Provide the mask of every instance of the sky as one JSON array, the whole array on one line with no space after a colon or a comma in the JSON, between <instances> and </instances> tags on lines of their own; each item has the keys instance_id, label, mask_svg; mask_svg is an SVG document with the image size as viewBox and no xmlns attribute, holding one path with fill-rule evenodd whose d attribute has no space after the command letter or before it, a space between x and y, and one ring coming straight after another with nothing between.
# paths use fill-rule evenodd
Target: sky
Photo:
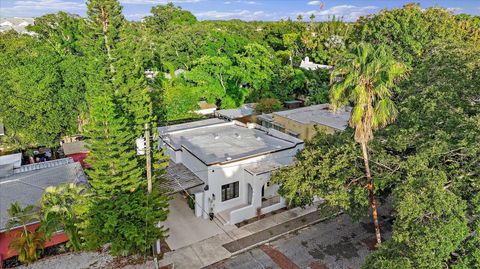
<instances>
[{"instance_id":1,"label":"sky","mask_svg":"<svg viewBox=\"0 0 480 269\"><path fill-rule=\"evenodd\" d=\"M306 21L313 13L318 21L328 20L333 16L340 17L345 21L354 21L360 16L376 13L386 8L400 7L409 2L418 2L424 8L435 6L447 8L455 13L465 13L475 15L480 15L480 0L376 0L325 0L321 1L309 0L119 0L123 6L125 17L130 20L139 20L143 17L148 15L152 6L172 2L186 10L191 11L199 20L223 20L234 19L271 21L290 18L295 19L301 14ZM63 11L84 16L86 12L85 0L0 0L0 18L13 17L34 17L59 11Z\"/></svg>"}]
</instances>

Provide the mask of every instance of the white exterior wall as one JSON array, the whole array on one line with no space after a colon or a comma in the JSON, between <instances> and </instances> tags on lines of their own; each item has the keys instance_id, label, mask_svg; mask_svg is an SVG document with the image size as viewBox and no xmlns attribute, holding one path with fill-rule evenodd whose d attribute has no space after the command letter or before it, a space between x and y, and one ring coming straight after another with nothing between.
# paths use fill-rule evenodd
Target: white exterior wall
<instances>
[{"instance_id":1,"label":"white exterior wall","mask_svg":"<svg viewBox=\"0 0 480 269\"><path fill-rule=\"evenodd\" d=\"M182 149L181 154L181 159L184 166L186 167L203 181L207 184L208 184L208 168L206 165L185 149Z\"/></svg>"},{"instance_id":2,"label":"white exterior wall","mask_svg":"<svg viewBox=\"0 0 480 269\"><path fill-rule=\"evenodd\" d=\"M212 205L211 199L215 194L215 199L213 202L213 213L218 213L238 206L245 205L245 207L232 212L230 216L237 215L239 221L231 219L229 223L233 224L256 216L256 212L257 208L261 208L261 189L268 181L270 177L269 174L259 178L250 174L244 170L245 167L254 163L264 162L273 160L286 165L291 164L296 153L304 147L302 143L295 148L281 151L270 154L264 155L222 165L214 165L209 167L208 172L208 180L209 190L205 192L205 205ZM239 197L222 202L221 199L221 186L227 184L231 183L239 181ZM248 206L248 183L252 186L253 191L252 200L252 204ZM210 206L207 206L207 212L210 212ZM275 190L272 185L270 193Z\"/></svg>"}]
</instances>

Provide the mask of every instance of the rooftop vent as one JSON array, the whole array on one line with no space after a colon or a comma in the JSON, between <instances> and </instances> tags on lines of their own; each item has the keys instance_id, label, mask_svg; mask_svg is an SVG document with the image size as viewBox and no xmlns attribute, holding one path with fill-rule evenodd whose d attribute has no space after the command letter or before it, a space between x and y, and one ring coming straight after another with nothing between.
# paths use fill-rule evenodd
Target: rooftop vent
<instances>
[{"instance_id":1,"label":"rooftop vent","mask_svg":"<svg viewBox=\"0 0 480 269\"><path fill-rule=\"evenodd\" d=\"M235 133L235 137L239 139L241 138L241 135L239 133Z\"/></svg>"},{"instance_id":2,"label":"rooftop vent","mask_svg":"<svg viewBox=\"0 0 480 269\"><path fill-rule=\"evenodd\" d=\"M256 136L256 140L259 141L263 140L262 139L260 136Z\"/></svg>"},{"instance_id":3,"label":"rooftop vent","mask_svg":"<svg viewBox=\"0 0 480 269\"><path fill-rule=\"evenodd\" d=\"M227 157L226 160L229 161L233 159L231 157Z\"/></svg>"},{"instance_id":4,"label":"rooftop vent","mask_svg":"<svg viewBox=\"0 0 480 269\"><path fill-rule=\"evenodd\" d=\"M221 137L217 134L214 134L214 139L217 140Z\"/></svg>"}]
</instances>

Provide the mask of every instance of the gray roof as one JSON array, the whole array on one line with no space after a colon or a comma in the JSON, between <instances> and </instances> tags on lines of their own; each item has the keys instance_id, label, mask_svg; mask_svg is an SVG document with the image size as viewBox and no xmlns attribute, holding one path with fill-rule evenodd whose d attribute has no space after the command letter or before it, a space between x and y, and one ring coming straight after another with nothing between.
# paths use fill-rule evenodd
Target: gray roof
<instances>
[{"instance_id":1,"label":"gray roof","mask_svg":"<svg viewBox=\"0 0 480 269\"><path fill-rule=\"evenodd\" d=\"M234 121L225 123L207 126L202 128L193 128L181 131L167 133L162 136L162 140L169 145L175 150L186 150L195 156L204 163L208 165L219 163L225 163L241 159L293 148L304 141L267 129L262 129L255 124L251 124L247 127L239 122Z\"/></svg>"},{"instance_id":2,"label":"gray roof","mask_svg":"<svg viewBox=\"0 0 480 269\"><path fill-rule=\"evenodd\" d=\"M65 155L69 155L79 153L88 153L89 151L89 150L86 146L86 145L85 141L73 141L75 142L65 143L62 146Z\"/></svg>"},{"instance_id":3,"label":"gray roof","mask_svg":"<svg viewBox=\"0 0 480 269\"><path fill-rule=\"evenodd\" d=\"M166 169L166 171L165 178L166 176L166 181L160 184L161 189L166 190L168 194L171 194L203 185L205 183L201 179L192 172L181 163L174 164L172 161Z\"/></svg>"},{"instance_id":4,"label":"gray roof","mask_svg":"<svg viewBox=\"0 0 480 269\"><path fill-rule=\"evenodd\" d=\"M250 104L245 104L238 108L230 109L224 109L215 111L215 115L219 117L225 118L231 120L232 120L252 115L254 112L254 103L248 103Z\"/></svg>"},{"instance_id":5,"label":"gray roof","mask_svg":"<svg viewBox=\"0 0 480 269\"><path fill-rule=\"evenodd\" d=\"M226 121L216 118L213 118L209 119L197 121L194 121L186 123L178 124L167 126L163 126L158 128L160 134L165 134L171 132L185 130L189 129L194 128L209 126L221 123L226 123Z\"/></svg>"},{"instance_id":6,"label":"gray roof","mask_svg":"<svg viewBox=\"0 0 480 269\"><path fill-rule=\"evenodd\" d=\"M19 33L31 33L26 30L26 26L30 25L34 23L34 18L24 18L15 17L11 18L0 18L0 32L2 32L10 30L14 30Z\"/></svg>"},{"instance_id":7,"label":"gray roof","mask_svg":"<svg viewBox=\"0 0 480 269\"><path fill-rule=\"evenodd\" d=\"M339 110L335 112L328 108L331 106L328 104L319 104L321 105L316 105L294 109L277 112L273 112L273 115L278 115L301 123L306 124L318 124L328 126L338 130L345 130L347 126L348 122L350 118L351 107L347 107Z\"/></svg>"},{"instance_id":8,"label":"gray roof","mask_svg":"<svg viewBox=\"0 0 480 269\"><path fill-rule=\"evenodd\" d=\"M257 175L270 172L279 168L283 166L283 164L277 161L273 160L269 161L263 162L260 162L249 165L243 168L252 175Z\"/></svg>"},{"instance_id":9,"label":"gray roof","mask_svg":"<svg viewBox=\"0 0 480 269\"><path fill-rule=\"evenodd\" d=\"M9 219L7 211L10 206L13 202L18 201L22 206L33 205L37 205L46 187L58 185L62 183L86 183L86 176L79 162L71 162L66 164L54 167L46 168L28 172L18 173L4 178L0 178L0 231L5 230L5 226Z\"/></svg>"}]
</instances>

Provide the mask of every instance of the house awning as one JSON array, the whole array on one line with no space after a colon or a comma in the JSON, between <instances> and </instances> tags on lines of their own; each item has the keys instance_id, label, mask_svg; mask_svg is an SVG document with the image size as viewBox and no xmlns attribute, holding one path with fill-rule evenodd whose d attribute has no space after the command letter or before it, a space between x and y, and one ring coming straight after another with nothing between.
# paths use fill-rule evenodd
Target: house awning
<instances>
[{"instance_id":1,"label":"house awning","mask_svg":"<svg viewBox=\"0 0 480 269\"><path fill-rule=\"evenodd\" d=\"M160 188L163 190L167 190L167 194L174 194L181 191L186 190L203 185L205 183L197 176L187 168L183 164L179 163L176 164L171 162L166 169L165 177L167 181L160 183Z\"/></svg>"}]
</instances>

